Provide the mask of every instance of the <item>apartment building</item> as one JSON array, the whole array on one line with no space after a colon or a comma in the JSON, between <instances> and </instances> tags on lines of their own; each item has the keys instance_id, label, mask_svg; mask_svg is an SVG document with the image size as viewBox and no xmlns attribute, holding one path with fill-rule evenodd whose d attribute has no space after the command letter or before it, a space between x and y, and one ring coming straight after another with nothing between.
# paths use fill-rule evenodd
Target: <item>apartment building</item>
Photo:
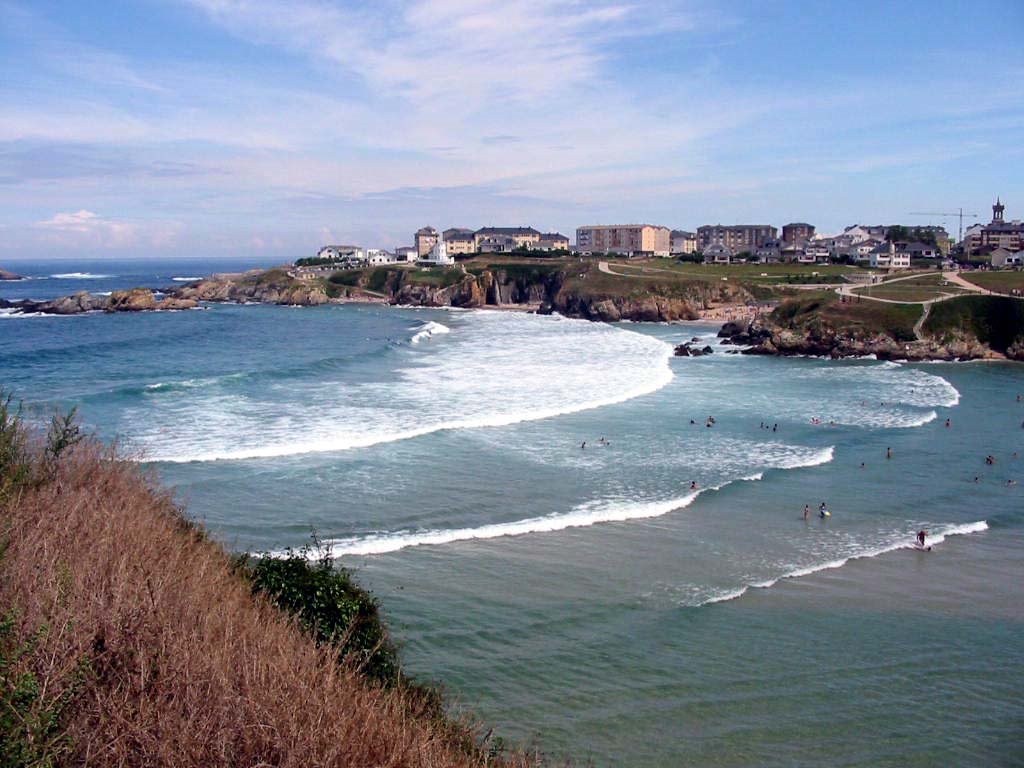
<instances>
[{"instance_id":1,"label":"apartment building","mask_svg":"<svg viewBox=\"0 0 1024 768\"><path fill-rule=\"evenodd\" d=\"M563 250L568 251L570 246L569 238L559 233L543 233L535 248L541 251L558 251Z\"/></svg>"},{"instance_id":2,"label":"apartment building","mask_svg":"<svg viewBox=\"0 0 1024 768\"><path fill-rule=\"evenodd\" d=\"M753 253L768 240L776 240L778 236L778 231L776 227L769 225L724 225L718 224L699 227L697 231L698 247L702 252L714 245L724 245L736 254L747 252Z\"/></svg>"},{"instance_id":3,"label":"apartment building","mask_svg":"<svg viewBox=\"0 0 1024 768\"><path fill-rule=\"evenodd\" d=\"M671 229L662 226L645 224L631 224L627 225L598 225L579 227L576 232L578 250L585 253L613 253L631 256L649 255L666 257L671 254Z\"/></svg>"},{"instance_id":4,"label":"apartment building","mask_svg":"<svg viewBox=\"0 0 1024 768\"><path fill-rule=\"evenodd\" d=\"M484 227L474 232L474 239L475 251L483 253L492 252L506 252L524 248L532 250L538 247L541 237L541 232L531 227Z\"/></svg>"},{"instance_id":5,"label":"apartment building","mask_svg":"<svg viewBox=\"0 0 1024 768\"><path fill-rule=\"evenodd\" d=\"M782 226L782 241L793 244L806 242L812 240L815 234L815 226L801 222L794 222Z\"/></svg>"},{"instance_id":6,"label":"apartment building","mask_svg":"<svg viewBox=\"0 0 1024 768\"><path fill-rule=\"evenodd\" d=\"M682 230L672 230L670 234L670 252L673 255L690 254L697 252L697 237L696 233Z\"/></svg>"},{"instance_id":7,"label":"apartment building","mask_svg":"<svg viewBox=\"0 0 1024 768\"><path fill-rule=\"evenodd\" d=\"M993 214L992 220L988 225L971 227L965 234L965 246L971 253L988 252L1001 248L1014 253L1024 249L1024 223L1018 220L1006 222L1004 218L1005 207L998 198L996 203L992 206Z\"/></svg>"},{"instance_id":8,"label":"apartment building","mask_svg":"<svg viewBox=\"0 0 1024 768\"><path fill-rule=\"evenodd\" d=\"M448 254L453 256L458 255L465 255L477 253L476 242L473 230L463 229L446 229L443 234L443 240L446 245Z\"/></svg>"},{"instance_id":9,"label":"apartment building","mask_svg":"<svg viewBox=\"0 0 1024 768\"><path fill-rule=\"evenodd\" d=\"M429 254L440 238L437 230L432 227L428 226L417 230L414 236L414 244L418 255L421 259Z\"/></svg>"}]
</instances>

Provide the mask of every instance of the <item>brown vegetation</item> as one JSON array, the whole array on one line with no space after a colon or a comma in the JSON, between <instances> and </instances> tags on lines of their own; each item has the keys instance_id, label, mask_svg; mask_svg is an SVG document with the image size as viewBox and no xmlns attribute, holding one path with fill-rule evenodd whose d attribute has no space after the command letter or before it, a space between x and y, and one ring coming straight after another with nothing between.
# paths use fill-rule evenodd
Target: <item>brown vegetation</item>
<instances>
[{"instance_id":1,"label":"brown vegetation","mask_svg":"<svg viewBox=\"0 0 1024 768\"><path fill-rule=\"evenodd\" d=\"M12 455L24 450L25 461L6 462L0 455L0 615L0 701L4 765L185 766L474 766L494 764L467 727L438 716L429 701L404 686L385 688L370 683L353 666L339 663L335 649L317 645L294 621L253 593L224 551L183 518L171 499L133 464L118 459L111 450L89 441L62 446L57 457L18 438ZM530 765L528 758L502 759L501 764ZM18 470L18 482L2 483Z\"/></svg>"}]
</instances>

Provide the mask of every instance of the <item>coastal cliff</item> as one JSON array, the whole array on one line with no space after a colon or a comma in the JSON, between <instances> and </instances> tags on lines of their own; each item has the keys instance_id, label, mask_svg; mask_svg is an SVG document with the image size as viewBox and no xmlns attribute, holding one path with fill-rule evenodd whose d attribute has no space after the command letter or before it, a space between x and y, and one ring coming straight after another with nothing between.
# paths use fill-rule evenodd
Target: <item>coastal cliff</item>
<instances>
[{"instance_id":1,"label":"coastal cliff","mask_svg":"<svg viewBox=\"0 0 1024 768\"><path fill-rule=\"evenodd\" d=\"M405 306L472 308L499 307L527 308L542 314L558 313L570 317L607 322L624 320L662 322L698 319L702 310L717 306L747 303L755 298L744 285L693 279L669 273L635 276L602 271L597 262L530 262L511 260L499 262L473 262L446 267L412 269L394 266L314 273L283 267L232 274L219 274L159 292L146 288L116 291L107 297L82 292L48 301L0 301L0 307L25 313L72 314L97 311L120 312L195 308L201 302L258 303L312 307L341 301L376 301Z\"/></svg>"},{"instance_id":2,"label":"coastal cliff","mask_svg":"<svg viewBox=\"0 0 1024 768\"><path fill-rule=\"evenodd\" d=\"M879 359L915 361L934 360L944 361L990 359L1024 360L1024 302L1012 298L980 296L961 297L933 305L926 318L921 305L844 302L834 295L788 300L771 312L748 323L727 323L718 334L730 344L749 345L743 354L788 356L803 355L839 358L875 356Z\"/></svg>"}]
</instances>

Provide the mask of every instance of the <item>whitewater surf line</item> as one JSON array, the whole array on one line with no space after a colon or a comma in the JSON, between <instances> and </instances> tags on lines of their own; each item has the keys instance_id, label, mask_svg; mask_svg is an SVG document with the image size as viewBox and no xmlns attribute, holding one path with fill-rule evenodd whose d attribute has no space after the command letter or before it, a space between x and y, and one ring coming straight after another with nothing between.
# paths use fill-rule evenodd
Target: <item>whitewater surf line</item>
<instances>
[{"instance_id":1,"label":"whitewater surf line","mask_svg":"<svg viewBox=\"0 0 1024 768\"><path fill-rule=\"evenodd\" d=\"M736 482L756 482L763 479L764 472L773 469L792 469L816 466L833 461L834 447L830 446L817 451L807 458L786 460L753 473L665 500L641 501L596 500L579 505L568 513L557 513L508 522L490 524L469 528L416 531L401 531L340 539L326 539L322 541L323 549L333 557L377 555L399 551L410 547L449 544L462 541L492 539L538 533L548 533L612 522L622 522L659 517L690 506L702 493L720 491ZM283 552L277 551L271 554L279 557ZM318 557L321 553L312 553L310 557Z\"/></svg>"},{"instance_id":2,"label":"whitewater surf line","mask_svg":"<svg viewBox=\"0 0 1024 768\"><path fill-rule=\"evenodd\" d=\"M784 580L805 577L822 571L838 569L850 562L856 560L873 558L885 554L905 549L921 551L915 542L915 531L900 534L899 540L858 553L819 564L797 568L770 579L750 583L714 596L697 603L695 607L701 607L734 600L745 595L750 589L769 589ZM947 526L936 533L929 533L927 543L929 548L935 547L943 543L949 536L964 535L986 531L989 527L985 520L964 524Z\"/></svg>"},{"instance_id":3,"label":"whitewater surf line","mask_svg":"<svg viewBox=\"0 0 1024 768\"><path fill-rule=\"evenodd\" d=\"M387 432L354 433L307 438L295 434L268 444L230 450L226 449L178 453L160 450L162 443L155 443L148 453L142 445L145 462L183 463L274 458L357 449L416 438L442 431L501 427L562 416L619 404L658 391L670 383L674 377L670 362L674 349L668 343L626 330L608 328L614 334L625 334L645 348L631 350L638 361L644 361L647 380L623 391L564 405L539 406L532 408L522 407L515 411L503 413L482 413L464 418L444 419L414 427ZM589 325L589 321L560 319L556 322L581 323ZM504 324L511 320L496 313Z\"/></svg>"}]
</instances>

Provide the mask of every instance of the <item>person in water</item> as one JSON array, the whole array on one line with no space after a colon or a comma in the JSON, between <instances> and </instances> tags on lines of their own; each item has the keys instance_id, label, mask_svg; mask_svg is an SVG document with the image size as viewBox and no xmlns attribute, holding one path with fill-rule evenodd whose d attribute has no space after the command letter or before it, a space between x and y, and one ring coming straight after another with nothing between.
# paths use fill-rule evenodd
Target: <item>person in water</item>
<instances>
[{"instance_id":1,"label":"person in water","mask_svg":"<svg viewBox=\"0 0 1024 768\"><path fill-rule=\"evenodd\" d=\"M690 489L693 490L697 490L698 488L696 481L691 481Z\"/></svg>"},{"instance_id":2,"label":"person in water","mask_svg":"<svg viewBox=\"0 0 1024 768\"><path fill-rule=\"evenodd\" d=\"M892 456L892 452L891 447L887 447L886 458L891 460Z\"/></svg>"},{"instance_id":3,"label":"person in water","mask_svg":"<svg viewBox=\"0 0 1024 768\"><path fill-rule=\"evenodd\" d=\"M951 419L949 418L948 417L945 421L945 427L947 428L951 427Z\"/></svg>"},{"instance_id":4,"label":"person in water","mask_svg":"<svg viewBox=\"0 0 1024 768\"><path fill-rule=\"evenodd\" d=\"M823 519L829 515L825 502L822 502L819 508L819 516Z\"/></svg>"},{"instance_id":5,"label":"person in water","mask_svg":"<svg viewBox=\"0 0 1024 768\"><path fill-rule=\"evenodd\" d=\"M923 529L917 533L917 542L920 547L925 547L925 543L927 531Z\"/></svg>"},{"instance_id":6,"label":"person in water","mask_svg":"<svg viewBox=\"0 0 1024 768\"><path fill-rule=\"evenodd\" d=\"M805 521L809 519L810 511L810 509L809 504L805 504L805 506L803 512L803 518Z\"/></svg>"},{"instance_id":7,"label":"person in water","mask_svg":"<svg viewBox=\"0 0 1024 768\"><path fill-rule=\"evenodd\" d=\"M586 445L586 441L583 441L581 444L581 449L585 449Z\"/></svg>"}]
</instances>

